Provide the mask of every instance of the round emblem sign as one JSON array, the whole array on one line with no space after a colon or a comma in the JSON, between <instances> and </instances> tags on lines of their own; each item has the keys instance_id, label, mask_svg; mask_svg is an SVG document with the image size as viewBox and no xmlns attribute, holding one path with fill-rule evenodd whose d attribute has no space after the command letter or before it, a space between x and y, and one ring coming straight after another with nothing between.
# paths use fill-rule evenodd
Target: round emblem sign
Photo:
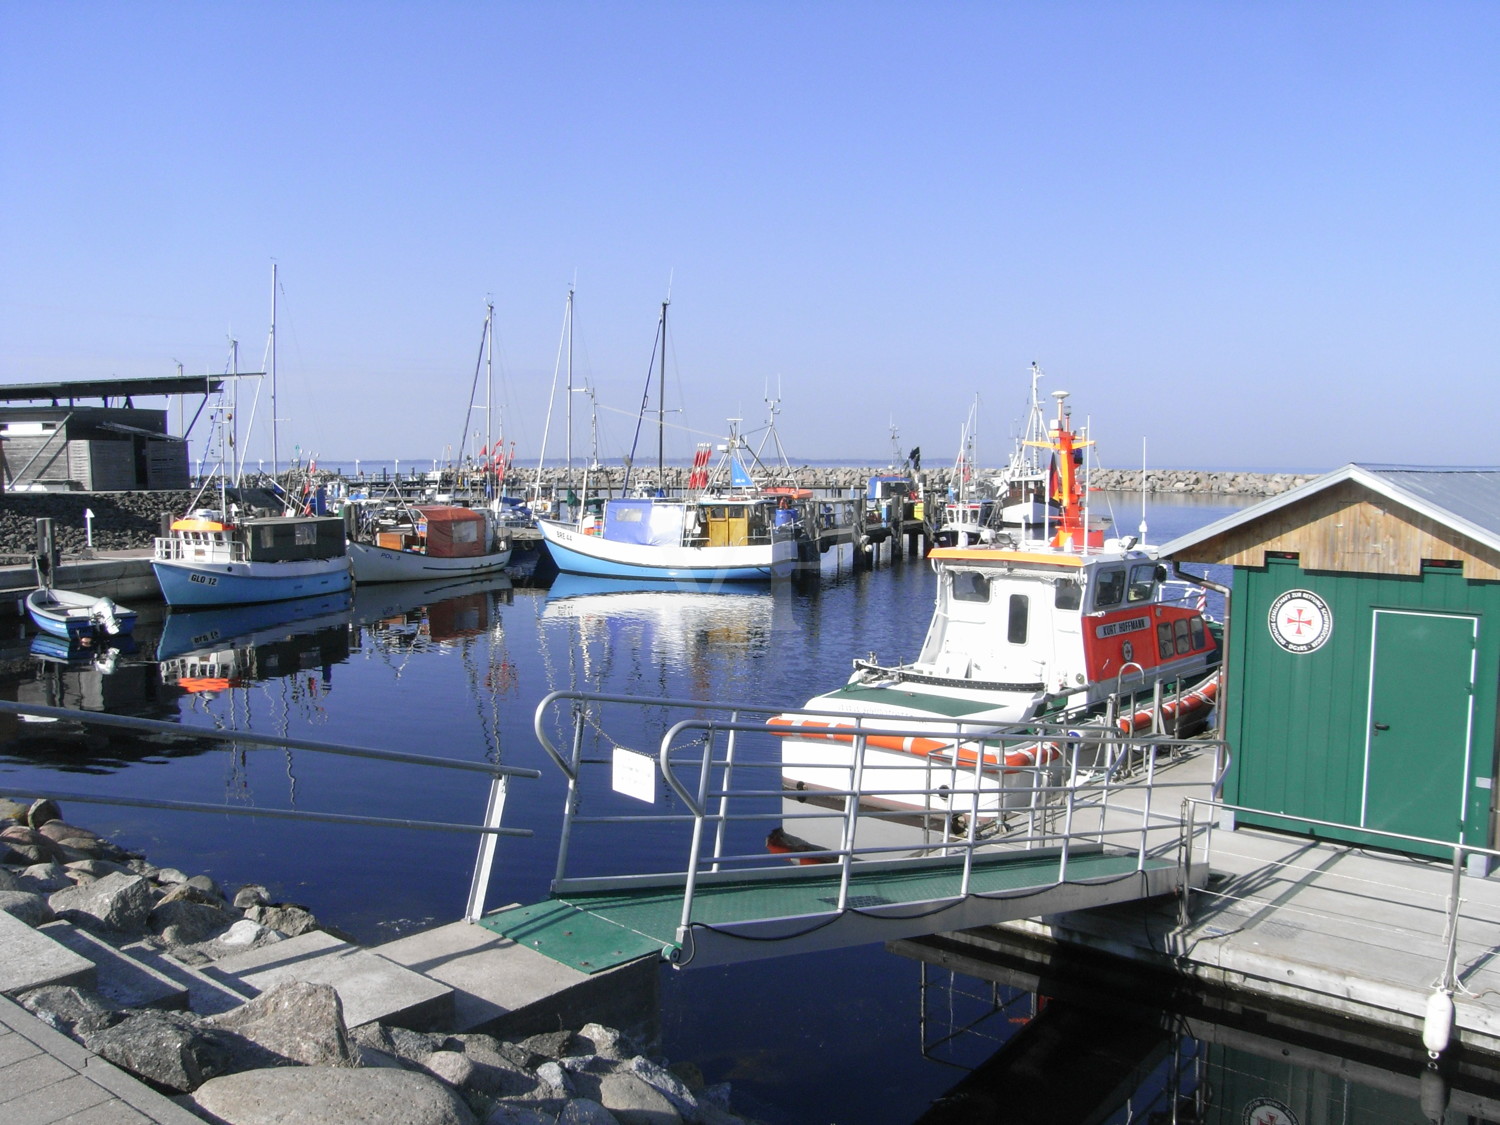
<instances>
[{"instance_id":1,"label":"round emblem sign","mask_svg":"<svg viewBox=\"0 0 1500 1125\"><path fill-rule=\"evenodd\" d=\"M1268 621L1269 631L1274 641L1288 652L1299 654L1310 653L1321 647L1330 638L1333 622L1332 614L1326 602L1314 592L1301 589L1294 589L1285 592L1276 598L1271 607Z\"/></svg>"},{"instance_id":2,"label":"round emblem sign","mask_svg":"<svg viewBox=\"0 0 1500 1125\"><path fill-rule=\"evenodd\" d=\"M1242 1118L1243 1125L1298 1125L1298 1119L1291 1109L1283 1103L1271 1098L1262 1097L1254 1099L1246 1104Z\"/></svg>"}]
</instances>

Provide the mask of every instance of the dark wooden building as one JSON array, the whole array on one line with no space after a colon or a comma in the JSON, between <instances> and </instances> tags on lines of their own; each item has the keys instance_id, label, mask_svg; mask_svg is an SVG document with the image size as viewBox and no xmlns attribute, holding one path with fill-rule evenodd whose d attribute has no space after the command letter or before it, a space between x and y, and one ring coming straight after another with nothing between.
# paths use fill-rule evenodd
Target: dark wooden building
<instances>
[{"instance_id":1,"label":"dark wooden building","mask_svg":"<svg viewBox=\"0 0 1500 1125\"><path fill-rule=\"evenodd\" d=\"M186 437L169 433L167 410L136 408L134 398L216 393L223 383L219 377L175 377L150 379L102 380L0 386L0 452L3 456L5 489L42 490L122 491L184 489L189 486L189 463ZM100 399L100 406L81 403L85 399Z\"/></svg>"}]
</instances>

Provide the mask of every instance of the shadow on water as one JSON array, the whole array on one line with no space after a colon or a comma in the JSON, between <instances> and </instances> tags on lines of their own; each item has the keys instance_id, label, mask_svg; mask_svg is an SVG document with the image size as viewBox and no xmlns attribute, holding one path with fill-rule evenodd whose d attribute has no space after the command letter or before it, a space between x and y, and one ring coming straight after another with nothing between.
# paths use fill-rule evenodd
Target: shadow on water
<instances>
[{"instance_id":1,"label":"shadow on water","mask_svg":"<svg viewBox=\"0 0 1500 1125\"><path fill-rule=\"evenodd\" d=\"M1414 1036L1357 1025L1333 1015L1214 988L1113 958L1011 935L924 938L892 947L921 964L921 1037L924 1056L948 1062L960 1077L915 1120L918 1125L972 1125L1000 1121L1018 1125L1058 1122L1280 1125L1295 1122L1462 1122L1473 1125L1500 1120L1500 1077L1485 1060L1456 1052L1435 1070Z\"/></svg>"}]
</instances>

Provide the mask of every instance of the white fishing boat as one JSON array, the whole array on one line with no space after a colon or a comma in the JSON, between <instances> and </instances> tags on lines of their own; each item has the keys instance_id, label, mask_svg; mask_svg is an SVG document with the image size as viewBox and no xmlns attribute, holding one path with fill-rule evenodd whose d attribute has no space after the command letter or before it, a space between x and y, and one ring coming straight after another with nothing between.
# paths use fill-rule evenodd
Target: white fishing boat
<instances>
[{"instance_id":1,"label":"white fishing boat","mask_svg":"<svg viewBox=\"0 0 1500 1125\"><path fill-rule=\"evenodd\" d=\"M361 583L421 581L448 577L461 578L501 572L510 564L512 550L508 531L491 510L442 505L403 506L366 513L348 549L355 580Z\"/></svg>"},{"instance_id":2,"label":"white fishing boat","mask_svg":"<svg viewBox=\"0 0 1500 1125\"><path fill-rule=\"evenodd\" d=\"M976 396L960 434L959 451L951 475L946 495L939 500L933 512L933 541L940 546L961 546L992 541L998 529L998 509L988 481L982 478L979 467L977 449L977 419L979 402Z\"/></svg>"},{"instance_id":3,"label":"white fishing boat","mask_svg":"<svg viewBox=\"0 0 1500 1125\"><path fill-rule=\"evenodd\" d=\"M667 496L659 484L654 495L586 500L576 520L537 519L536 523L560 572L631 580L664 580L708 586L726 582L762 582L789 575L797 564L800 513L793 495L763 489L744 466L749 453L731 425L731 433L715 466L711 445L699 444L684 496ZM666 315L665 301L657 331L664 378ZM658 442L658 482L664 479L663 460ZM658 433L662 428L662 408L658 407ZM629 474L621 492L629 491Z\"/></svg>"},{"instance_id":4,"label":"white fishing boat","mask_svg":"<svg viewBox=\"0 0 1500 1125\"><path fill-rule=\"evenodd\" d=\"M1002 475L993 482L998 510L998 523L1003 528L1042 529L1059 514L1061 499L1057 492L1059 478L1054 462L1055 454L1049 457L1051 446L1047 423L1038 385L1043 373L1034 361L1030 366L1031 384L1027 420L1019 435L1010 459Z\"/></svg>"},{"instance_id":5,"label":"white fishing boat","mask_svg":"<svg viewBox=\"0 0 1500 1125\"><path fill-rule=\"evenodd\" d=\"M953 809L991 811L1030 799L1054 780L1067 740L1033 734L1043 724L1130 730L1165 720L1176 730L1205 715L1215 699L1221 639L1202 611L1201 589L1168 578L1154 550L1131 538L1108 538L1091 523L1078 469L1087 438L1072 431L1065 392L1055 392L1059 413L1048 434L1064 502L1051 535L1002 537L989 544L936 548L929 556L938 576L935 610L920 654L909 663L885 665L873 657L856 661L850 682L770 721L782 737L783 777L788 787L842 791L858 787L874 804L928 808L916 792L947 784L955 793ZM1159 689L1165 689L1170 707L1160 716L1154 708Z\"/></svg>"}]
</instances>

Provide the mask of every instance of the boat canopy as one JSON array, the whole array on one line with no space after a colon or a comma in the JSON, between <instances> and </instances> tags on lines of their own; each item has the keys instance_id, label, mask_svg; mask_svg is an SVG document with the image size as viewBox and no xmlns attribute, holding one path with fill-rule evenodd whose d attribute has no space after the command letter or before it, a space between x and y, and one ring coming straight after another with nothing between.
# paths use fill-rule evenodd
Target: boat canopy
<instances>
[{"instance_id":1,"label":"boat canopy","mask_svg":"<svg viewBox=\"0 0 1500 1125\"><path fill-rule=\"evenodd\" d=\"M606 505L603 538L612 541L652 546L676 546L681 545L686 513L685 505L674 502L662 503L650 498L622 498L610 500Z\"/></svg>"},{"instance_id":2,"label":"boat canopy","mask_svg":"<svg viewBox=\"0 0 1500 1125\"><path fill-rule=\"evenodd\" d=\"M425 537L426 552L429 556L458 558L479 556L486 552L486 516L482 511L454 506L434 506L422 505L415 509L419 516L418 534Z\"/></svg>"}]
</instances>

